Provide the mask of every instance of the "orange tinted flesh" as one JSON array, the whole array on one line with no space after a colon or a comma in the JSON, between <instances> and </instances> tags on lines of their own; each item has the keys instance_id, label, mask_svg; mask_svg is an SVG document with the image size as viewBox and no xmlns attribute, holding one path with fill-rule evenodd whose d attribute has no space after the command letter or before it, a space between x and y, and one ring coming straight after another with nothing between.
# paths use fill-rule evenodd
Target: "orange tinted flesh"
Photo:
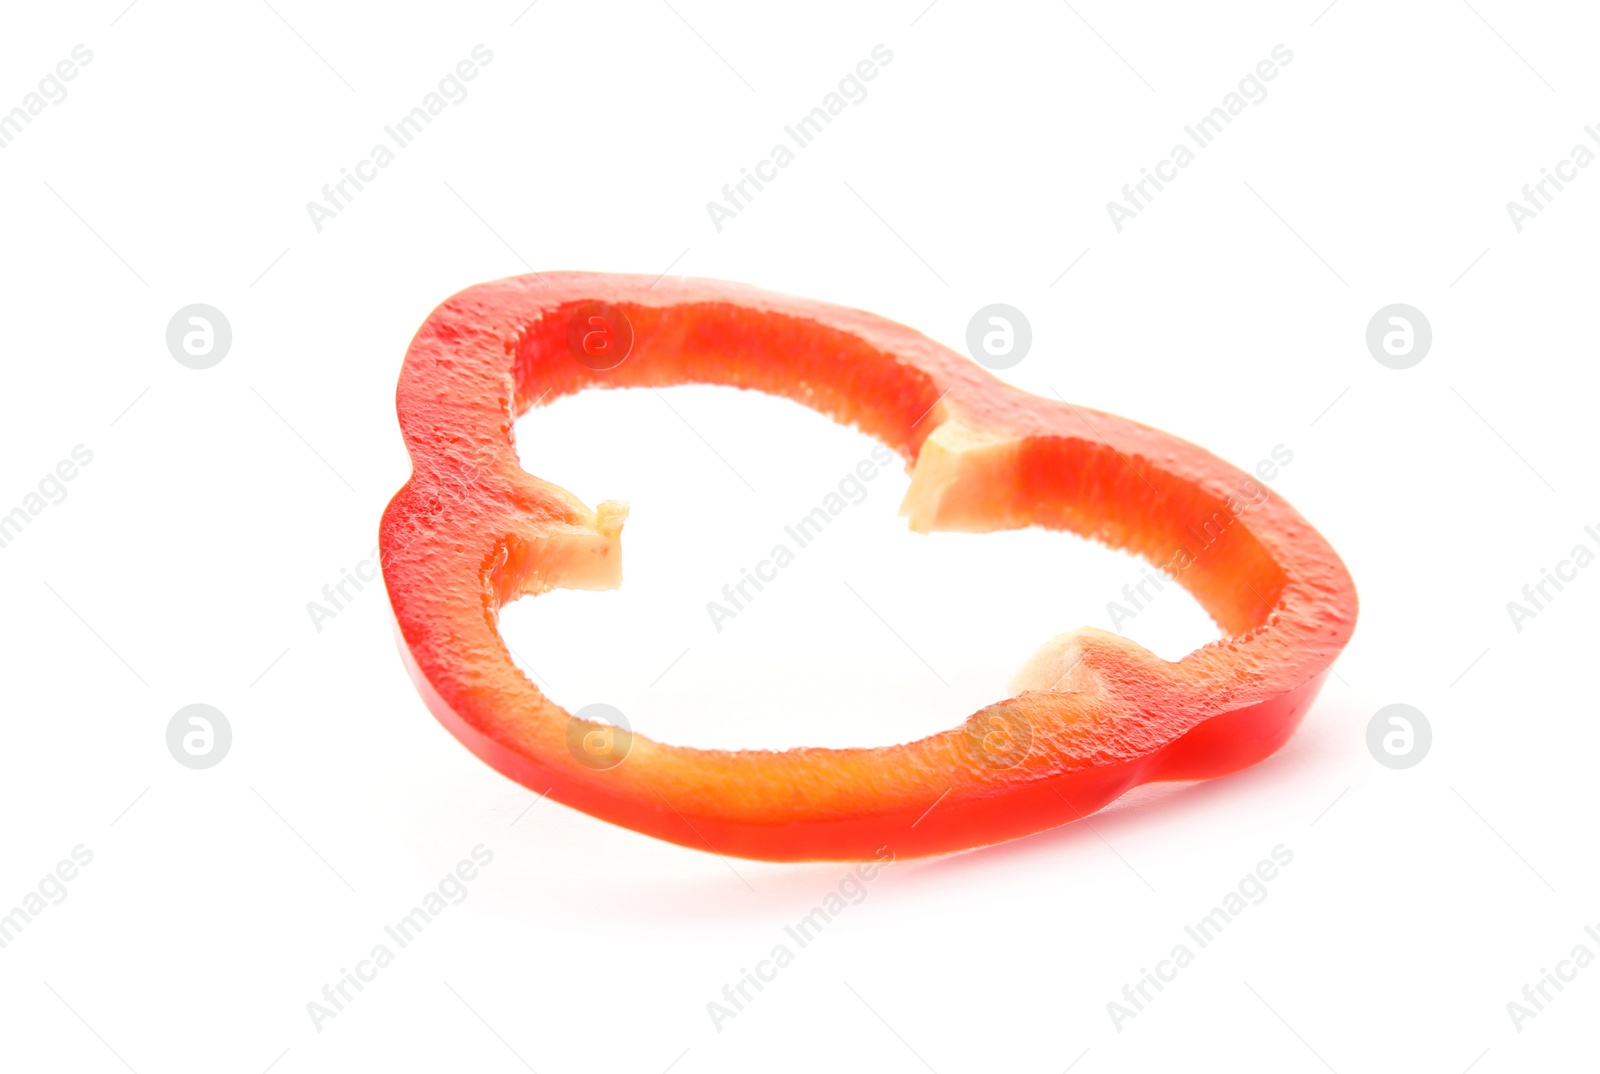
<instances>
[{"instance_id":1,"label":"orange tinted flesh","mask_svg":"<svg viewBox=\"0 0 1600 1074\"><path fill-rule=\"evenodd\" d=\"M1001 842L1080 819L1145 781L1213 778L1258 762L1280 748L1299 723L1353 629L1358 604L1351 578L1333 549L1291 507L1232 466L1181 439L1123 418L1026 394L915 331L871 314L721 282L567 273L507 279L466 289L437 308L411 342L400 378L396 405L415 473L387 507L381 526L381 561L407 665L431 710L475 755L524 786L593 815L687 847L764 860L855 860L932 855ZM620 584L620 503L590 509L568 492L522 471L512 442L513 421L530 407L585 388L724 384L788 397L877 438L904 456L913 477L903 510L916 530L992 531L1036 525L1081 534L1165 566L1178 548L1196 549L1194 561L1175 573L1227 635L1172 664L1117 636L1086 627L1047 642L1017 677L1018 695L973 714L962 726L912 742L881 748L720 751L666 745L636 734L624 763L601 771L580 764L568 750L569 713L543 694L513 663L496 625L504 603L555 587L610 588ZM579 304L598 299L624 312L636 336L628 358L610 371L592 371L568 350L567 326ZM996 721L1031 729L1032 748L1014 767L998 768L971 747ZM1198 552L1208 522L1215 540ZM1244 497L1260 500L1234 515Z\"/></svg>"}]
</instances>

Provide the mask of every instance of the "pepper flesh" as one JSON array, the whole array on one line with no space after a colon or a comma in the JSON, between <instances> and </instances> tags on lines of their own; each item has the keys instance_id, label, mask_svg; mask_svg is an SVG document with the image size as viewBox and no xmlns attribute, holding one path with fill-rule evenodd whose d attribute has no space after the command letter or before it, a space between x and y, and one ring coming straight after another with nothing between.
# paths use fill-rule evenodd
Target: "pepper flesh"
<instances>
[{"instance_id":1,"label":"pepper flesh","mask_svg":"<svg viewBox=\"0 0 1600 1074\"><path fill-rule=\"evenodd\" d=\"M1277 750L1295 730L1353 629L1358 605L1352 580L1334 550L1295 510L1231 465L1173 435L1112 415L1026 394L916 331L865 312L702 279L655 287L650 277L551 272L477 285L442 303L415 335L401 372L396 405L414 473L385 510L380 537L382 566L406 664L432 713L478 757L522 785L600 818L685 846L763 860L860 860L931 855L1001 842L1082 818L1144 781L1211 779L1258 762ZM958 727L912 742L880 748L720 751L671 746L634 733L625 762L602 770L582 764L568 748L572 718L516 668L496 626L508 601L554 588L610 588L620 584L620 531L627 507L610 501L595 508L522 470L512 440L513 421L531 407L585 389L690 384L724 384L788 397L877 438L904 457L913 475L902 510L913 529L980 532L1034 526L1069 531L1165 564L1219 624L1225 636L1172 663L1110 633L1084 627L1046 642L1012 683L1018 695L980 710ZM597 310L628 348L616 365L580 359L572 343ZM1263 497L1243 511L1238 500L1247 488Z\"/></svg>"}]
</instances>

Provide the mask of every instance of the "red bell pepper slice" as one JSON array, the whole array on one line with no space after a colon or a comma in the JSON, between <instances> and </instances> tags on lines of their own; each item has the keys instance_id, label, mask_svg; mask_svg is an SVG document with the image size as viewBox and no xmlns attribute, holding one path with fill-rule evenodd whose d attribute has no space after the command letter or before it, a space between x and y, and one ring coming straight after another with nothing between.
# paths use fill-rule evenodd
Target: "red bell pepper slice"
<instances>
[{"instance_id":1,"label":"red bell pepper slice","mask_svg":"<svg viewBox=\"0 0 1600 1074\"><path fill-rule=\"evenodd\" d=\"M1236 468L1174 436L1116 416L1026 394L916 331L871 314L727 283L693 280L656 288L648 277L548 272L474 286L439 305L411 342L397 389L398 416L415 472L390 503L381 522L382 565L406 663L431 711L476 755L516 782L598 817L686 846L761 860L859 860L939 854L1013 839L1084 817L1144 781L1211 779L1263 760L1291 736L1353 630L1358 605L1353 582L1335 551L1297 512ZM1167 566L1221 626L1225 637L1171 663L1114 634L1084 627L1048 642L1019 673L1016 696L983 708L953 730L883 748L726 751L676 747L572 718L516 668L496 627L506 602L555 587L610 588L621 583L619 534L627 507L609 501L592 510L571 494L522 470L512 443L513 421L536 403L589 388L688 384L725 384L788 397L876 437L905 458L913 475L903 508L914 530L990 531L1035 525L1078 533ZM570 748L573 730L623 755L627 763L595 764Z\"/></svg>"}]
</instances>

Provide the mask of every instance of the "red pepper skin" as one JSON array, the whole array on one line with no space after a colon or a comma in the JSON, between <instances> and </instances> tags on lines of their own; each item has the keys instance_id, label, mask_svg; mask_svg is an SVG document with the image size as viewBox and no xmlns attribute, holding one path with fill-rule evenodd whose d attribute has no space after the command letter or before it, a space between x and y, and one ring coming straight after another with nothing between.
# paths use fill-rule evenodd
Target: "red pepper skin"
<instances>
[{"instance_id":1,"label":"red pepper skin","mask_svg":"<svg viewBox=\"0 0 1600 1074\"><path fill-rule=\"evenodd\" d=\"M549 272L474 286L438 306L411 342L398 385L397 410L414 471L384 512L380 556L406 664L433 714L482 760L524 786L608 821L691 847L760 860L859 860L926 856L996 843L1080 819L1145 781L1215 778L1263 760L1289 739L1354 629L1358 600L1349 573L1327 542L1283 500L1198 446L1123 418L1029 395L914 330L867 313L714 281L654 285L649 277ZM635 734L624 763L600 770L580 763L569 747L569 716L515 667L497 630L498 609L514 598L559 586L597 588L619 584L621 504L594 509L521 469L512 442L513 421L534 404L590 387L726 384L788 397L874 436L902 455L913 473L905 507L914 528L988 531L1037 525L1074 532L1166 565L1221 626L1225 636L1173 664L1118 636L1085 627L1047 643L1022 673L1023 692L977 712L961 726L911 743L881 748L730 752L669 746ZM573 345L596 308L631 346L617 365L577 358Z\"/></svg>"}]
</instances>

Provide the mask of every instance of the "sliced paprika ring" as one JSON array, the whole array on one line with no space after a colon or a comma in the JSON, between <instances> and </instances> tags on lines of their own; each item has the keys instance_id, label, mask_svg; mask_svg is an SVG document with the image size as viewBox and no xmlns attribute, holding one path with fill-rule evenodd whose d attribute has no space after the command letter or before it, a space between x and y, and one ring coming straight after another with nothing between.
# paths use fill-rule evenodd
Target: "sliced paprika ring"
<instances>
[{"instance_id":1,"label":"sliced paprika ring","mask_svg":"<svg viewBox=\"0 0 1600 1074\"><path fill-rule=\"evenodd\" d=\"M998 843L1083 818L1142 782L1209 779L1255 764L1279 749L1299 723L1353 630L1358 601L1350 575L1332 548L1298 513L1243 472L1182 439L1123 418L1024 393L916 331L868 313L722 282L691 280L655 287L650 277L549 272L473 286L438 306L409 345L396 404L414 473L389 504L381 524L381 561L406 664L432 713L479 758L520 784L597 817L689 847L760 860L858 860L925 856ZM589 388L731 385L787 397L877 438L905 458L912 476L902 509L913 530L989 531L1036 526L1069 531L1139 555L1173 574L1218 623L1225 636L1172 663L1117 635L1086 627L1050 639L1020 669L1011 696L974 713L960 726L913 742L878 748L718 751L667 745L604 722L574 717L542 693L513 662L496 624L507 602L556 587L603 590L621 583L620 532L627 506L608 500L592 510L567 491L523 471L513 444L513 421L532 406Z\"/></svg>"}]
</instances>

